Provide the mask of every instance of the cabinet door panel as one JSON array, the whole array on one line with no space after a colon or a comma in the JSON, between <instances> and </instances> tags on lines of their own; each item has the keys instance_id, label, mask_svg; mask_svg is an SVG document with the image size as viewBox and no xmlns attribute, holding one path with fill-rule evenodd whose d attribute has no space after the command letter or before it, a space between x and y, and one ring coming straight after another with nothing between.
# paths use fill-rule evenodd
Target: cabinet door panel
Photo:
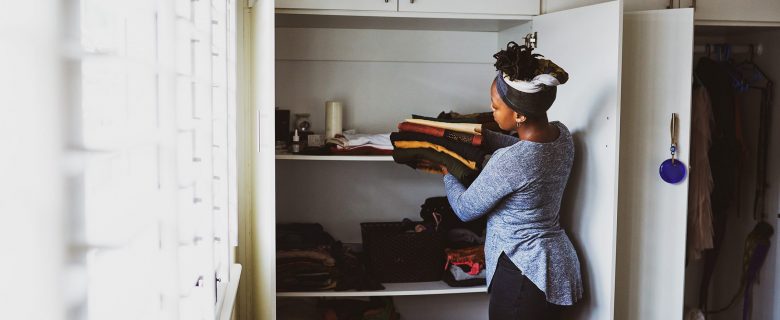
<instances>
[{"instance_id":1,"label":"cabinet door panel","mask_svg":"<svg viewBox=\"0 0 780 320\"><path fill-rule=\"evenodd\" d=\"M542 0L542 12L543 14L555 12L599 3L609 2L605 0ZM666 9L670 3L669 0L624 0L624 12L649 10Z\"/></svg>"},{"instance_id":2,"label":"cabinet door panel","mask_svg":"<svg viewBox=\"0 0 780 320\"><path fill-rule=\"evenodd\" d=\"M548 113L550 120L563 122L572 133L575 145L575 160L560 210L561 222L571 239L578 253L587 299L578 304L565 319L610 319L613 307L611 303L614 285L615 223L616 213L619 97L620 83L621 10L619 1L611 2L533 17L533 31L537 31L539 48L534 52L542 54L565 69L570 75L569 81L558 87L556 101ZM571 26L576 20L576 27Z\"/></svg>"},{"instance_id":3,"label":"cabinet door panel","mask_svg":"<svg viewBox=\"0 0 780 320\"><path fill-rule=\"evenodd\" d=\"M466 0L399 0L398 11L415 12L457 13L480 14L501 14L524 15L539 15L539 1L523 0L484 0L480 1Z\"/></svg>"},{"instance_id":4,"label":"cabinet door panel","mask_svg":"<svg viewBox=\"0 0 780 320\"><path fill-rule=\"evenodd\" d=\"M722 21L743 22L747 23L754 22L780 22L780 1L774 0L744 0L740 1L720 0L708 0L704 1L696 1L695 18L698 21ZM683 1L683 7L688 2L689 7L691 0Z\"/></svg>"},{"instance_id":5,"label":"cabinet door panel","mask_svg":"<svg viewBox=\"0 0 780 320\"><path fill-rule=\"evenodd\" d=\"M397 0L277 0L275 3L276 8L281 9L319 9L342 10L361 10L384 11L397 11Z\"/></svg>"},{"instance_id":6,"label":"cabinet door panel","mask_svg":"<svg viewBox=\"0 0 780 320\"><path fill-rule=\"evenodd\" d=\"M664 183L658 173L660 163L669 158L671 113L677 113L680 118L678 155L680 160L688 164L690 141L692 55L693 47L693 9L674 9L625 14L624 20L620 151L617 254L615 308L615 319L679 319L683 306L686 240L688 180L675 185Z\"/></svg>"}]
</instances>

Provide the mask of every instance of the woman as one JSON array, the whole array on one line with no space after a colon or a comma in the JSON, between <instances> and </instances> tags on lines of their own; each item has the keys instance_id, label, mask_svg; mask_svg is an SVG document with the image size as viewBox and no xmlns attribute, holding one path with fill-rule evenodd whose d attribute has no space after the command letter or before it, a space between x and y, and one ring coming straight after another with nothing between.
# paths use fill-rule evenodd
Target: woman
<instances>
[{"instance_id":1,"label":"woman","mask_svg":"<svg viewBox=\"0 0 780 320\"><path fill-rule=\"evenodd\" d=\"M445 174L444 180L448 201L461 220L470 221L488 214L485 252L490 299L489 314L492 320L515 319L557 319L562 306L572 305L580 299L583 291L577 254L565 232L559 224L559 212L562 196L572 167L574 152L572 137L566 126L559 122L549 122L546 113L555 99L557 86L568 81L568 74L552 62L532 53L532 49L510 42L506 49L495 54L498 73L491 86L491 100L494 119L504 131L517 131L517 138L483 129L484 143L495 151L476 180L466 189L453 175Z\"/></svg>"}]
</instances>

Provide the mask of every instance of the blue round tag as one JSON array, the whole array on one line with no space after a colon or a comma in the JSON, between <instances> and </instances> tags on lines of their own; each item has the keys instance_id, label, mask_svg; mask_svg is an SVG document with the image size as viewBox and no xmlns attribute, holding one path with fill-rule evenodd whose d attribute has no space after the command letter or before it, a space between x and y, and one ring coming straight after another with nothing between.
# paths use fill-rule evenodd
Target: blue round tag
<instances>
[{"instance_id":1,"label":"blue round tag","mask_svg":"<svg viewBox=\"0 0 780 320\"><path fill-rule=\"evenodd\" d=\"M685 178L686 174L686 168L685 164L678 160L667 159L660 165L659 171L661 178L666 182L671 184L675 184L681 182Z\"/></svg>"}]
</instances>

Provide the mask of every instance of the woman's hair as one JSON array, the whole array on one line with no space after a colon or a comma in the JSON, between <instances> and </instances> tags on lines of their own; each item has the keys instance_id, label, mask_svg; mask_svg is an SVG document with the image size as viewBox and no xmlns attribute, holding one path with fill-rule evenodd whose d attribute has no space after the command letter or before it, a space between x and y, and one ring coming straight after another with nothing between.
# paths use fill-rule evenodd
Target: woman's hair
<instances>
[{"instance_id":1,"label":"woman's hair","mask_svg":"<svg viewBox=\"0 0 780 320\"><path fill-rule=\"evenodd\" d=\"M543 55L532 53L533 49L522 45L518 45L516 42L512 41L507 44L506 49L500 51L492 56L497 60L494 65L497 70L501 71L507 75L511 81L517 80L528 81L534 78L535 73L539 66L539 61L537 58Z\"/></svg>"}]
</instances>

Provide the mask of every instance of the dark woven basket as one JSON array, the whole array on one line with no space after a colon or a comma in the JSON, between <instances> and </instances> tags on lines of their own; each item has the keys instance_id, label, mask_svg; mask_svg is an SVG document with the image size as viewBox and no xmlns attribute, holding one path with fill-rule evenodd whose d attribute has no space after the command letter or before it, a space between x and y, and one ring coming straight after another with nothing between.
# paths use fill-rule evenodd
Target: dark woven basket
<instances>
[{"instance_id":1,"label":"dark woven basket","mask_svg":"<svg viewBox=\"0 0 780 320\"><path fill-rule=\"evenodd\" d=\"M445 257L442 234L438 233L425 232L419 233L406 233L400 232L402 223L398 222L380 222L378 223L361 223L363 246L368 258L368 267L373 277L380 282L392 283L401 282L420 282L441 280L444 269Z\"/></svg>"}]
</instances>

